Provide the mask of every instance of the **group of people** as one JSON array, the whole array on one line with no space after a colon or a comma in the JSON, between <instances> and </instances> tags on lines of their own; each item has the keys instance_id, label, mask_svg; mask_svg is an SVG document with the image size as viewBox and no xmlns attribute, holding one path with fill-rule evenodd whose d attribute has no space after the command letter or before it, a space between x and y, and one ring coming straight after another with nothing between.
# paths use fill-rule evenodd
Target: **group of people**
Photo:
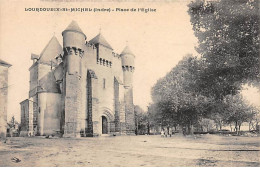
<instances>
[{"instance_id":1,"label":"group of people","mask_svg":"<svg viewBox=\"0 0 260 170\"><path fill-rule=\"evenodd\" d=\"M161 133L161 137L169 137L167 136L171 137L172 135L172 129L170 128L165 128L167 129L162 128Z\"/></svg>"}]
</instances>

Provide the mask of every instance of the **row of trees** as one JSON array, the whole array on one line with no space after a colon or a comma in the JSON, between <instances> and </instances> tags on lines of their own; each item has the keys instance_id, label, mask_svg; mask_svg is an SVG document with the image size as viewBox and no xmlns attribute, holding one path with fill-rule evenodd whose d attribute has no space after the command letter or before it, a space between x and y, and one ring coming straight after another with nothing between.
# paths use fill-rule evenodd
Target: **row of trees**
<instances>
[{"instance_id":1,"label":"row of trees","mask_svg":"<svg viewBox=\"0 0 260 170\"><path fill-rule=\"evenodd\" d=\"M248 84L259 88L260 81L259 66L260 68L259 57L259 43L260 39L259 32L259 14L258 1L250 0L223 0L206 2L202 0L196 0L188 5L189 9L189 13L195 36L198 38L199 45L196 49L200 57L190 55L186 55L168 74L157 82L152 89L152 97L153 103L150 107L151 112L150 119L155 124L163 126L175 126L179 125L187 128L188 133L193 133L193 127L198 125L202 118L206 118L214 120L221 130L223 124L234 124L237 132L238 132L242 123L254 119L259 110L244 100L240 92L243 84Z\"/></svg>"}]
</instances>

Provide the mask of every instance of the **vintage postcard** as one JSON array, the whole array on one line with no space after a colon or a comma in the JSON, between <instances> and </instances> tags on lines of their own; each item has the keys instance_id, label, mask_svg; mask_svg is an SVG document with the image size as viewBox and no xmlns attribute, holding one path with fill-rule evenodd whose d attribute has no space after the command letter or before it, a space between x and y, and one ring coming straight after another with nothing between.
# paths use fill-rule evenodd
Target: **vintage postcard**
<instances>
[{"instance_id":1,"label":"vintage postcard","mask_svg":"<svg viewBox=\"0 0 260 170\"><path fill-rule=\"evenodd\" d=\"M260 16L258 0L101 0L0 0L0 153L0 167L7 167L260 167L260 139L260 99L259 46L260 42L259 27Z\"/></svg>"}]
</instances>

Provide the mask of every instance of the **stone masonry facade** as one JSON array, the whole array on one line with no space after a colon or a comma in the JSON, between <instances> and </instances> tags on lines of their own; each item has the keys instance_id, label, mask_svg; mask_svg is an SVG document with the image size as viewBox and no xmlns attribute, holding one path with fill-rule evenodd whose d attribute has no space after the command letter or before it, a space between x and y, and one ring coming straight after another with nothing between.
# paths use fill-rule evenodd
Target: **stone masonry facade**
<instances>
[{"instance_id":1,"label":"stone masonry facade","mask_svg":"<svg viewBox=\"0 0 260 170\"><path fill-rule=\"evenodd\" d=\"M33 65L29 68L30 74L30 89L28 99L21 102L21 124L23 125L21 134L25 136L29 135L60 135L64 137L78 137L108 135L129 135L134 134L135 130L133 96L133 76L135 67L134 62L135 56L127 45L121 54L117 54L101 33L100 33L90 41L75 21L72 21L66 29L62 32L63 40L63 45L62 47L55 36L51 39L40 55L32 54Z\"/></svg>"}]
</instances>

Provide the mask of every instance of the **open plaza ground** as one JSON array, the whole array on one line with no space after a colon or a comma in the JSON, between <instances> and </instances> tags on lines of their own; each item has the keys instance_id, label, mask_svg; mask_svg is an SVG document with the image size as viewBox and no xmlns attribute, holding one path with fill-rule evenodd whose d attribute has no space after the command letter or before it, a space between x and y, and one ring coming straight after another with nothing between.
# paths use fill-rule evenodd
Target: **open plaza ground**
<instances>
[{"instance_id":1,"label":"open plaza ground","mask_svg":"<svg viewBox=\"0 0 260 170\"><path fill-rule=\"evenodd\" d=\"M228 136L213 135L205 134L207 135L190 136L184 137L180 135L175 135L171 137L165 138L158 136L122 136L108 137L82 138L58 138L30 137L24 138L20 137L8 138L6 142L2 142L0 146L0 166L56 166L60 167L69 166L110 167L133 167L140 166L149 167L153 166L158 167L181 167L186 166L190 167L207 166L230 166L234 167L241 166L260 166L259 154L260 152L260 137L250 137Z\"/></svg>"}]
</instances>

